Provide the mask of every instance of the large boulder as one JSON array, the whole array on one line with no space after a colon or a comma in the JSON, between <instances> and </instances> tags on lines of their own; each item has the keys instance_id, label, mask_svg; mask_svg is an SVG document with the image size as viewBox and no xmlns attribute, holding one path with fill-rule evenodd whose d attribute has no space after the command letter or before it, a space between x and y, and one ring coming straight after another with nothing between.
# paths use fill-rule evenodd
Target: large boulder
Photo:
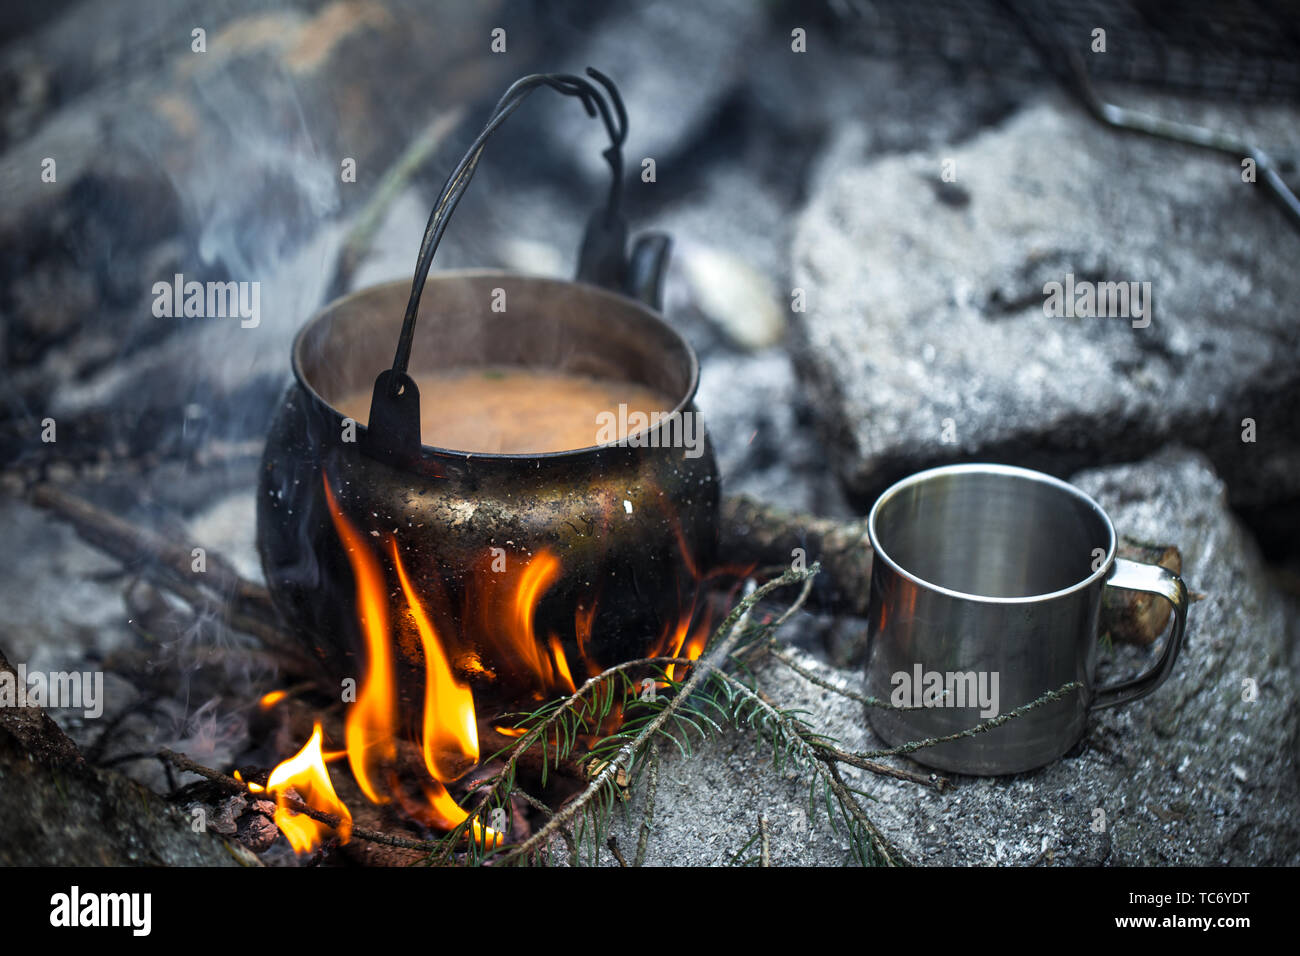
<instances>
[{"instance_id":1,"label":"large boulder","mask_svg":"<svg viewBox=\"0 0 1300 956\"><path fill-rule=\"evenodd\" d=\"M1107 509L1121 534L1180 546L1188 587L1204 596L1190 608L1186 644L1171 678L1148 698L1092 716L1084 740L1065 757L1036 771L1000 778L952 777L944 791L844 767L847 781L871 795L864 808L881 830L912 862L930 864L1296 865L1300 860L1300 789L1296 769L1295 609L1275 586L1250 537L1227 509L1223 484L1199 453L1169 449L1139 464L1089 470L1074 479ZM667 748L659 774L654 827L645 861L651 865L726 864L757 831L760 813L769 821L772 861L777 865L843 863L852 859L841 836L807 819L809 776L788 765L772 767L769 747L750 732L730 732L689 760ZM756 670L759 686L780 706L805 709L809 723L847 750L859 752L884 747L869 729L861 705L815 685L776 662ZM860 690L861 672L833 666L813 641L791 650L806 669L837 686ZM1133 671L1146 662L1130 648L1128 653L1103 652L1103 678ZM645 788L640 789L618 839L624 849L635 846ZM809 634L810 620L793 621L790 635ZM898 764L923 774L930 772L904 760Z\"/></svg>"},{"instance_id":2,"label":"large boulder","mask_svg":"<svg viewBox=\"0 0 1300 956\"><path fill-rule=\"evenodd\" d=\"M794 285L805 290L808 310L794 313L799 364L821 412L829 447L849 491L864 504L894 478L926 466L957 459L997 459L1066 473L1093 463L1134 460L1171 439L1206 451L1228 484L1235 505L1267 505L1300 494L1300 370L1295 303L1300 296L1300 274L1292 267L1300 237L1258 183L1245 183L1237 159L1103 128L1070 102L1048 95L968 141L901 155L863 155L871 139L865 129L848 129L824 159L793 241ZM1120 317L1049 317L1048 285L1149 282L1151 310ZM1241 129L1272 147L1300 142L1296 110L1278 106L1233 114L1201 110L1206 125ZM1254 422L1255 443L1243 442L1248 418ZM1170 114L1172 103L1151 109Z\"/></svg>"}]
</instances>

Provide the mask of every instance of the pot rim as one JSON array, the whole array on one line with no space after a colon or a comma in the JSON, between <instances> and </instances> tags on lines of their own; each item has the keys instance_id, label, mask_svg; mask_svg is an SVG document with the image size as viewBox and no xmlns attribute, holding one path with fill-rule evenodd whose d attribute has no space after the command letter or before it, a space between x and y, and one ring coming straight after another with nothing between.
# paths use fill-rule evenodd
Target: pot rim
<instances>
[{"instance_id":1,"label":"pot rim","mask_svg":"<svg viewBox=\"0 0 1300 956\"><path fill-rule=\"evenodd\" d=\"M699 360L692 345L657 312L638 300L611 289L578 280L528 275L501 269L475 268L440 271L427 277L425 292L438 281L504 277L514 280L551 285L580 286L587 291L612 299L623 309L632 308L657 325L680 347L688 362L688 384L685 394L670 411L661 418L658 425L631 433L646 436L662 431L692 407L699 383ZM370 285L338 297L318 308L296 333L291 350L291 366L295 380L314 400L341 420L343 414L320 394L308 380L303 368L302 353L308 333L332 312L344 304L389 287L409 287L409 279L397 279L389 282ZM623 447L646 447L646 443L628 446L626 435L624 439L579 448L548 452L518 453L472 452L421 444L421 456L451 458L467 462L471 460L526 461L558 461ZM359 433L369 429L367 424L356 420Z\"/></svg>"}]
</instances>

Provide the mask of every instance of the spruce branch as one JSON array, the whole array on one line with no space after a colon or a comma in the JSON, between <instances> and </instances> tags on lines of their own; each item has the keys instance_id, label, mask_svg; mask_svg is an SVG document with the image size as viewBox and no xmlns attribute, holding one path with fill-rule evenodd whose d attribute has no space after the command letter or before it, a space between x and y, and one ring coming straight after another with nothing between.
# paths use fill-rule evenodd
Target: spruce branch
<instances>
[{"instance_id":1,"label":"spruce branch","mask_svg":"<svg viewBox=\"0 0 1300 956\"><path fill-rule=\"evenodd\" d=\"M742 717L769 739L776 763L783 752L814 775L810 785L810 822L815 821L815 797L819 781L824 791L828 818L834 827L837 805L856 856L865 865L876 862L891 866L910 865L906 859L871 822L839 775L836 758L826 752L825 738L816 733L791 710L782 710L758 689L725 672L715 670L714 677L728 686L737 718Z\"/></svg>"},{"instance_id":2,"label":"spruce branch","mask_svg":"<svg viewBox=\"0 0 1300 956\"><path fill-rule=\"evenodd\" d=\"M841 687L804 667L788 655L778 650L775 638L770 637L762 648L767 655L775 659L812 684L867 706L898 710L911 710L917 708L909 707L898 707L873 696L861 694L850 689Z\"/></svg>"},{"instance_id":3,"label":"spruce branch","mask_svg":"<svg viewBox=\"0 0 1300 956\"><path fill-rule=\"evenodd\" d=\"M811 588L811 582L820 567L815 564L807 570L789 570L746 595L719 625L703 656L694 663L690 676L668 703L610 758L584 791L563 807L525 842L498 855L503 862L518 861L541 849L548 843L560 826L582 813L589 804L606 794L619 769L625 769L636 753L646 745L700 686L727 661L745 635L736 625L764 596L781 587L802 581L804 585L800 595L778 622L783 622L803 605Z\"/></svg>"},{"instance_id":4,"label":"spruce branch","mask_svg":"<svg viewBox=\"0 0 1300 956\"><path fill-rule=\"evenodd\" d=\"M745 659L775 649L772 634L804 605L818 567L805 572L788 572L746 595L719 626L700 661L666 657L644 658L616 665L587 680L572 696L548 704L518 721L529 728L513 746L501 749L507 764L496 776L482 783L488 789L462 828L482 819L489 804L504 802L515 790L514 765L519 756L538 745L546 755L543 765L568 759L592 721L604 721L620 698L625 702L620 730L591 744L586 759L591 777L587 787L561 809L545 812L546 823L522 843L512 847L482 848L470 861L517 862L549 860L553 838L559 834L568 846L570 863L598 863L600 847L609 848L608 833L615 809L625 797L627 787L647 766L650 782L632 866L643 864L650 834L657 783L659 740L666 737L686 757L694 748L693 729L703 741L726 725L757 730L772 746L774 766L788 760L813 773L809 792L810 818L815 823L819 793L834 830L844 827L857 860L865 864L910 865L873 823L857 798L870 796L846 783L840 764L944 790L947 779L923 776L875 762L873 758L904 755L923 748L985 732L1079 688L1074 682L990 721L953 735L916 741L880 751L850 753L810 725L802 711L780 707L761 691ZM774 621L746 627L750 611L773 589L803 580L800 597ZM670 695L643 702L627 672L643 667L656 667ZM667 678L668 665L690 666L690 675L684 682ZM870 700L816 678L812 682L864 703ZM460 843L457 833L448 834L441 856L446 859ZM808 678L807 670L775 650L781 662ZM747 680L723 668L735 665ZM756 833L732 862L760 837ZM621 865L629 865L621 853L615 855Z\"/></svg>"}]
</instances>

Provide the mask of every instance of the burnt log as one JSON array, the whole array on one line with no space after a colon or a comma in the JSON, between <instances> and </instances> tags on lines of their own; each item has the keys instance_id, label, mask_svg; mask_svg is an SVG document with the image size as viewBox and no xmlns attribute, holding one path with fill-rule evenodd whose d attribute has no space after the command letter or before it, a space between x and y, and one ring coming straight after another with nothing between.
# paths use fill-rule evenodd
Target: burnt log
<instances>
[{"instance_id":1,"label":"burnt log","mask_svg":"<svg viewBox=\"0 0 1300 956\"><path fill-rule=\"evenodd\" d=\"M195 832L191 818L142 785L118 773L89 765L69 738L40 707L0 707L0 820L4 821L4 840L0 840L0 866L99 865L111 866L166 865L230 866L256 864L253 858L210 831ZM0 652L0 670L16 680L17 674Z\"/></svg>"}]
</instances>

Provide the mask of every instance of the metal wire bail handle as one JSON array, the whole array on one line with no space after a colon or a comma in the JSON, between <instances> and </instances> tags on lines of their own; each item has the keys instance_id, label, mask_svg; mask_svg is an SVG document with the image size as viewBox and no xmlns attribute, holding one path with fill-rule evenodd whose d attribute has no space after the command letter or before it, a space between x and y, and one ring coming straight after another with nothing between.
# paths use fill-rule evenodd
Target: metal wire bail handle
<instances>
[{"instance_id":1,"label":"metal wire bail handle","mask_svg":"<svg viewBox=\"0 0 1300 956\"><path fill-rule=\"evenodd\" d=\"M364 455L398 465L410 465L420 459L420 401L418 388L407 372L422 293L433 258L449 222L476 169L488 139L535 89L545 86L580 100L589 115L603 120L611 145L602 152L611 169L611 182L603 213L599 209L588 224L578 276L600 280L613 261L621 264L627 228L621 213L621 192L623 169L622 146L628 130L625 108L615 85L608 77L591 67L585 72L599 83L605 92L585 78L574 74L531 74L516 80L498 101L489 120L446 181L432 211L423 236L411 290L392 366L378 374L375 382L368 426L360 444Z\"/></svg>"}]
</instances>

